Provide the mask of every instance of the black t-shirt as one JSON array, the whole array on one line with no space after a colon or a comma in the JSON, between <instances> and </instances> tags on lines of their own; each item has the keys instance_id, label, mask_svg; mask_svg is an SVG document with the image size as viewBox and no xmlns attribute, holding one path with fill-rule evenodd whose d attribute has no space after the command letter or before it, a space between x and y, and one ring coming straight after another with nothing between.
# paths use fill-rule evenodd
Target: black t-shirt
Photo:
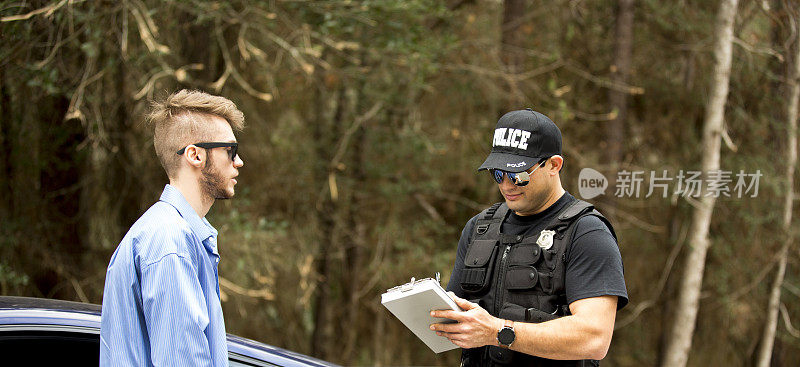
<instances>
[{"instance_id":1,"label":"black t-shirt","mask_svg":"<svg viewBox=\"0 0 800 367\"><path fill-rule=\"evenodd\" d=\"M565 285L568 304L581 299L609 295L618 296L617 309L621 309L629 302L625 284L621 255L615 239L602 220L594 216L585 216L578 220L575 234L567 260ZM565 193L558 201L542 212L528 216L520 216L511 211L501 227L502 233L513 235L536 235L547 226L564 207L576 200L571 194ZM462 298L467 298L460 286L461 276L468 245L471 240L478 214L467 222L459 241L455 263L447 289Z\"/></svg>"}]
</instances>

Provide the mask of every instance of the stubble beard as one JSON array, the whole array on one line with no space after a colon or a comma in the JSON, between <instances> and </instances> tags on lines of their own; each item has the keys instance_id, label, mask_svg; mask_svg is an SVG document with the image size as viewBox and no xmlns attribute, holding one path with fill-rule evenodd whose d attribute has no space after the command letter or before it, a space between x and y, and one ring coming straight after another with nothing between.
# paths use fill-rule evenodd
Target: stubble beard
<instances>
[{"instance_id":1,"label":"stubble beard","mask_svg":"<svg viewBox=\"0 0 800 367\"><path fill-rule=\"evenodd\" d=\"M202 170L200 183L203 194L208 198L216 200L223 200L230 199L234 196L233 192L229 192L226 186L227 180L222 177L219 171L212 164L210 159L208 163Z\"/></svg>"},{"instance_id":2,"label":"stubble beard","mask_svg":"<svg viewBox=\"0 0 800 367\"><path fill-rule=\"evenodd\" d=\"M531 215L536 210L540 211L545 209L541 207L547 202L550 193L548 189L526 192L523 196L523 200L515 203L507 201L506 202L510 209L522 215Z\"/></svg>"}]
</instances>

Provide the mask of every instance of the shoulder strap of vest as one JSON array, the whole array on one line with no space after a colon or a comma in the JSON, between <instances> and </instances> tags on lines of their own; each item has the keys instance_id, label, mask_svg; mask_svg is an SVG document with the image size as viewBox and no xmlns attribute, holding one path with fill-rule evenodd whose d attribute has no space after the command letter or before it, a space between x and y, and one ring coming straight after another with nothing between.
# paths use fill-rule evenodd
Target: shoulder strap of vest
<instances>
[{"instance_id":1,"label":"shoulder strap of vest","mask_svg":"<svg viewBox=\"0 0 800 367\"><path fill-rule=\"evenodd\" d=\"M508 212L509 209L505 202L499 202L494 204L488 208L484 209L478 216L476 224L479 224L483 222L493 222L499 220L503 220Z\"/></svg>"},{"instance_id":2,"label":"shoulder strap of vest","mask_svg":"<svg viewBox=\"0 0 800 367\"><path fill-rule=\"evenodd\" d=\"M556 231L556 238L562 238L566 234L566 230L573 224L575 220L584 214L593 210L594 206L588 202L578 199L575 200L559 211L558 215L554 218L546 225L545 229L553 230Z\"/></svg>"},{"instance_id":3,"label":"shoulder strap of vest","mask_svg":"<svg viewBox=\"0 0 800 367\"><path fill-rule=\"evenodd\" d=\"M594 207L591 203L578 199L577 199L563 209L557 218L561 221L565 221L569 222L577 217L582 214L594 209Z\"/></svg>"},{"instance_id":4,"label":"shoulder strap of vest","mask_svg":"<svg viewBox=\"0 0 800 367\"><path fill-rule=\"evenodd\" d=\"M505 202L498 202L488 208L483 210L478 216L475 225L476 234L483 235L487 233L492 224L502 222L509 210ZM498 239L499 237L499 225L495 225L497 234ZM475 240L475 233L471 239Z\"/></svg>"},{"instance_id":5,"label":"shoulder strap of vest","mask_svg":"<svg viewBox=\"0 0 800 367\"><path fill-rule=\"evenodd\" d=\"M598 217L608 228L616 240L616 234L609 220L596 210L593 204L587 202L576 198L576 200L560 212L557 219L559 223L551 226L557 227L562 226L569 226L580 218L586 215L592 215Z\"/></svg>"},{"instance_id":6,"label":"shoulder strap of vest","mask_svg":"<svg viewBox=\"0 0 800 367\"><path fill-rule=\"evenodd\" d=\"M504 202L497 202L488 208L483 210L481 213L482 214L481 219L487 220L491 220L497 214L501 214L497 217L503 218L508 209Z\"/></svg>"}]
</instances>

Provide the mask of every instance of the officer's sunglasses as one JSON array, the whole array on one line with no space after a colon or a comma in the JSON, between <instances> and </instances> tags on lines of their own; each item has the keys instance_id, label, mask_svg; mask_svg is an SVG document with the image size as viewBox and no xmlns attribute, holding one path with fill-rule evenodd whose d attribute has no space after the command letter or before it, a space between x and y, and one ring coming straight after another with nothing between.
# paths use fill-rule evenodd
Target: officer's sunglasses
<instances>
[{"instance_id":1,"label":"officer's sunglasses","mask_svg":"<svg viewBox=\"0 0 800 367\"><path fill-rule=\"evenodd\" d=\"M227 152L231 161L235 161L237 155L238 147L238 143L232 142L200 142L202 143L190 144L198 147L208 149L224 147L231 147ZM177 155L183 155L187 146L177 151Z\"/></svg>"},{"instance_id":2,"label":"officer's sunglasses","mask_svg":"<svg viewBox=\"0 0 800 367\"><path fill-rule=\"evenodd\" d=\"M517 186L526 186L530 181L531 174L539 168L544 166L549 158L544 158L537 163L537 165L533 170L529 172L525 171L517 173L509 172L497 169L491 169L489 170L492 176L497 183L500 184L503 182L503 176L506 175L513 184Z\"/></svg>"}]
</instances>

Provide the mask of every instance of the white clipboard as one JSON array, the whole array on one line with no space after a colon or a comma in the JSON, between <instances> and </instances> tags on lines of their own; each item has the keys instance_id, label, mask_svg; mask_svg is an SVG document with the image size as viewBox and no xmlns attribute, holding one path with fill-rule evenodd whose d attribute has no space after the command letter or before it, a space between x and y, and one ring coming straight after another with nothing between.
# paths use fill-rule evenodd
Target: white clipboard
<instances>
[{"instance_id":1,"label":"white clipboard","mask_svg":"<svg viewBox=\"0 0 800 367\"><path fill-rule=\"evenodd\" d=\"M450 310L461 311L460 307L452 300L436 279L428 278L417 280L412 278L410 282L390 289L381 296L381 303L434 352L438 353L459 348L445 337L436 335L436 332L430 329L430 325L436 323L453 323L455 320L430 317L430 310Z\"/></svg>"}]
</instances>

